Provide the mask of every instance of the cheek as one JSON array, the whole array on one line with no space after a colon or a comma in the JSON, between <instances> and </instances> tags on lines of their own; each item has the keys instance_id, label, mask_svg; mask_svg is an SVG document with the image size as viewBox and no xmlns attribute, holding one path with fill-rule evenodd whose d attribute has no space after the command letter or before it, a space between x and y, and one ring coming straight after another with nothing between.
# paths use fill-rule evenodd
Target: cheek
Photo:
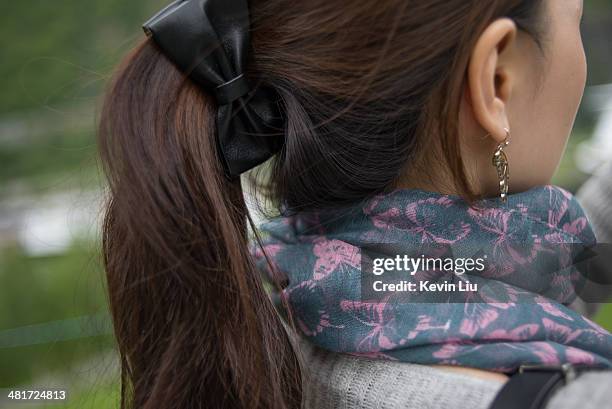
<instances>
[{"instance_id":1,"label":"cheek","mask_svg":"<svg viewBox=\"0 0 612 409\"><path fill-rule=\"evenodd\" d=\"M566 76L568 87L568 93L567 97L569 105L568 109L572 119L572 125L582 99L586 83L587 75L587 65L585 53L582 41L579 36L567 61L568 72Z\"/></svg>"},{"instance_id":2,"label":"cheek","mask_svg":"<svg viewBox=\"0 0 612 409\"><path fill-rule=\"evenodd\" d=\"M582 40L569 30L562 30L548 50L540 91L535 99L529 100L518 98L522 102L516 111L518 115L516 129L523 137L513 146L511 151L514 168L514 187L523 190L533 186L549 183L557 168L572 130L577 112L582 99L586 78L586 61ZM529 89L521 91L528 95Z\"/></svg>"},{"instance_id":3,"label":"cheek","mask_svg":"<svg viewBox=\"0 0 612 409\"><path fill-rule=\"evenodd\" d=\"M547 167L546 171L552 175L560 160L569 137L571 133L584 91L587 73L586 57L580 36L572 36L566 35L559 39L557 48L551 55L549 74L544 78L545 84L540 100L541 108L536 110L540 112L540 122L547 128L541 130L543 138L541 142L546 149L537 149L546 152L548 156L544 162Z\"/></svg>"},{"instance_id":4,"label":"cheek","mask_svg":"<svg viewBox=\"0 0 612 409\"><path fill-rule=\"evenodd\" d=\"M581 45L575 43L565 43L563 49L556 53L557 57L553 60L549 78L547 82L547 90L542 96L550 103L550 112L546 113L550 116L550 121L557 138L564 140L569 136L583 95L586 78L586 64L584 55L584 51Z\"/></svg>"},{"instance_id":5,"label":"cheek","mask_svg":"<svg viewBox=\"0 0 612 409\"><path fill-rule=\"evenodd\" d=\"M557 113L565 126L564 135L569 136L583 95L586 82L587 68L585 53L579 31L577 31L575 36L568 36L560 41L561 46L558 55L559 60L555 65L559 71L555 78L556 85L561 93L558 95L559 101L559 110Z\"/></svg>"}]
</instances>

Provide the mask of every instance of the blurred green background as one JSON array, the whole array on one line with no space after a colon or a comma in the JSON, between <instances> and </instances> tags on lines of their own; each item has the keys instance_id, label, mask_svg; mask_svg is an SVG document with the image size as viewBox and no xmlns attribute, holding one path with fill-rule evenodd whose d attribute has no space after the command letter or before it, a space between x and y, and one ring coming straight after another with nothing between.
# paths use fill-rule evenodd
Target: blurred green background
<instances>
[{"instance_id":1,"label":"blurred green background","mask_svg":"<svg viewBox=\"0 0 612 409\"><path fill-rule=\"evenodd\" d=\"M154 0L27 0L16 2L1 1L0 9L0 90L0 388L43 386L68 388L68 405L44 405L36 407L102 408L117 407L118 372L108 318L95 220L100 216L103 182L98 169L94 139L95 119L101 93L115 64L143 35L139 25L167 1ZM586 0L583 36L589 64L589 89L601 92L601 87L590 87L612 83L612 5L609 0ZM576 166L575 155L580 144L591 137L602 115L596 99L590 104L586 98L579 113L573 136L555 182L575 192L589 175ZM608 303L595 320L612 330L612 309Z\"/></svg>"}]
</instances>

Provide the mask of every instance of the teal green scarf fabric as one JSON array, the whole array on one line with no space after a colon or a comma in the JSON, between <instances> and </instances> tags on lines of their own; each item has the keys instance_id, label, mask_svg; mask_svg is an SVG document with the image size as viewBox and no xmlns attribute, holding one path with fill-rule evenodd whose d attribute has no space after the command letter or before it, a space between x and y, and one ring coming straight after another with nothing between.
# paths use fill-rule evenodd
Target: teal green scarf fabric
<instances>
[{"instance_id":1,"label":"teal green scarf fabric","mask_svg":"<svg viewBox=\"0 0 612 409\"><path fill-rule=\"evenodd\" d=\"M484 200L471 207L458 197L416 190L397 190L354 205L335 210L288 215L271 220L259 227L264 246L251 248L258 267L267 274L286 283L279 295L303 336L322 348L356 355L424 364L450 364L511 373L522 364L554 365L568 363L599 367L612 367L612 335L588 319L566 307L576 296L581 277L575 262L580 250L595 244L595 238L583 210L571 194L558 187L545 186L509 196L506 205L496 199ZM415 282L416 291L388 291L380 293L371 291L371 283L385 277L373 274L372 266L375 258L428 251L428 256L440 250L447 260L450 248L452 260L470 257L485 260L483 269L457 274L457 265L450 270L413 268L413 273L402 272L402 282ZM422 280L428 283L478 284L478 291L443 291L433 294L417 287Z\"/></svg>"}]
</instances>

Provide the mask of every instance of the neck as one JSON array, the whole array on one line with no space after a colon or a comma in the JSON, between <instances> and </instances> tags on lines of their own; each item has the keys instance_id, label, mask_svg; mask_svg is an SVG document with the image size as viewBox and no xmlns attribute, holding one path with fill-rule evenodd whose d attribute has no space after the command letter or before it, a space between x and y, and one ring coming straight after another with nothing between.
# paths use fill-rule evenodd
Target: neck
<instances>
[{"instance_id":1,"label":"neck","mask_svg":"<svg viewBox=\"0 0 612 409\"><path fill-rule=\"evenodd\" d=\"M405 170L397 182L395 187L399 189L417 189L430 192L451 195L459 195L459 191L449 170L444 169L439 165L429 165L423 161L418 164L412 164L409 169ZM430 163L436 163L431 160Z\"/></svg>"}]
</instances>

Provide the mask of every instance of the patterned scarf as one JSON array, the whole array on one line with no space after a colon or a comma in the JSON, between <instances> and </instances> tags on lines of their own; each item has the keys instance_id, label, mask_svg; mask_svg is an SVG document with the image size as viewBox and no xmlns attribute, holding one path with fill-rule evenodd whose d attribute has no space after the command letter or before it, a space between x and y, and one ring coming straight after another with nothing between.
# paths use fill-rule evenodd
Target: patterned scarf
<instances>
[{"instance_id":1,"label":"patterned scarf","mask_svg":"<svg viewBox=\"0 0 612 409\"><path fill-rule=\"evenodd\" d=\"M423 364L458 365L510 373L523 364L555 365L569 363L598 367L612 367L612 334L566 306L574 299L582 276L576 267L577 249L595 245L595 239L582 208L571 194L556 186L545 186L509 196L506 205L495 199L486 199L471 207L459 197L416 190L400 189L342 209L281 216L261 225L259 229L270 266L260 247L253 245L252 250L259 270L288 284L276 296L289 308L292 318L305 337L323 349L363 356ZM391 258L403 251L413 254L424 247L451 249L453 257L480 256L487 260L486 269L458 275L451 271L420 271L403 276L409 281L455 282L466 281L481 284L477 293L444 292L432 295L422 292L386 292L381 295L363 292L376 276L364 271L364 260L384 253Z\"/></svg>"}]
</instances>

